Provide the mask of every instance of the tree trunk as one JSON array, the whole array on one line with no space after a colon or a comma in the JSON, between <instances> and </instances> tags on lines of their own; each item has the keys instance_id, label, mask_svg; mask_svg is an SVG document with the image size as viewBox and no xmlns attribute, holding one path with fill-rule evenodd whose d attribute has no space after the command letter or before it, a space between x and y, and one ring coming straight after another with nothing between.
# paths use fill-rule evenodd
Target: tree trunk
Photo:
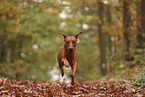
<instances>
[{"instance_id":1,"label":"tree trunk","mask_svg":"<svg viewBox=\"0 0 145 97\"><path fill-rule=\"evenodd\" d=\"M106 59L106 46L105 41L106 43L105 38L106 40L105 35L106 34L102 32L103 20L103 3L102 2L98 2L98 13L99 17L98 24L99 40L100 53L101 59L101 67L100 65L101 69L101 73L102 75L106 75L107 73Z\"/></svg>"},{"instance_id":2,"label":"tree trunk","mask_svg":"<svg viewBox=\"0 0 145 97\"><path fill-rule=\"evenodd\" d=\"M129 25L130 19L129 8L129 4L130 2L126 0L124 0L123 3L123 62L128 61L129 57Z\"/></svg>"},{"instance_id":3,"label":"tree trunk","mask_svg":"<svg viewBox=\"0 0 145 97\"><path fill-rule=\"evenodd\" d=\"M137 47L140 48L144 48L145 46L145 34L144 36L145 32L145 10L144 12L145 6L145 0L141 0L140 3L138 0L137 5L137 9L138 19L138 23L137 28L138 26L137 40Z\"/></svg>"},{"instance_id":4,"label":"tree trunk","mask_svg":"<svg viewBox=\"0 0 145 97\"><path fill-rule=\"evenodd\" d=\"M109 58L111 56L112 52L112 48L111 35L110 33L107 34L108 40L108 46ZM108 5L107 8L107 12L108 18L107 16L108 26L110 26L112 21L110 9L110 5Z\"/></svg>"},{"instance_id":5,"label":"tree trunk","mask_svg":"<svg viewBox=\"0 0 145 97\"><path fill-rule=\"evenodd\" d=\"M0 63L6 62L6 51L5 50L1 50L0 53Z\"/></svg>"},{"instance_id":6,"label":"tree trunk","mask_svg":"<svg viewBox=\"0 0 145 97\"><path fill-rule=\"evenodd\" d=\"M112 51L112 46L111 35L108 31L106 35L107 41L106 39L107 47L107 54L109 61L111 59ZM107 26L110 27L111 27L112 23L111 11L110 13L111 10L110 9L111 6L109 5L108 4L106 8L108 9L106 9L107 21ZM107 72L110 73L111 73L111 64L108 64L107 62Z\"/></svg>"},{"instance_id":7,"label":"tree trunk","mask_svg":"<svg viewBox=\"0 0 145 97\"><path fill-rule=\"evenodd\" d=\"M1 37L0 38L0 63L2 63L6 61L6 48L3 43L5 38L5 36Z\"/></svg>"}]
</instances>

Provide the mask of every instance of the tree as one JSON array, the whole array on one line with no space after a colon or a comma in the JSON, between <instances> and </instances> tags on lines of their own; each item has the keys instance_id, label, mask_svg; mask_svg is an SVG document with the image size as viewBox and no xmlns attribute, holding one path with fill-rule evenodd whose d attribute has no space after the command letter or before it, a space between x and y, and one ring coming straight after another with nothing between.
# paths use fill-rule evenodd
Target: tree
<instances>
[{"instance_id":1,"label":"tree","mask_svg":"<svg viewBox=\"0 0 145 97\"><path fill-rule=\"evenodd\" d=\"M106 40L105 42L106 37L104 36L106 36L104 32L103 34L102 27L104 22L103 21L103 12L104 6L103 2L99 1L98 2L98 18L99 16L98 25L99 39L100 56L101 64L100 65L101 69L101 73L102 75L106 75L107 73L106 58Z\"/></svg>"},{"instance_id":2,"label":"tree","mask_svg":"<svg viewBox=\"0 0 145 97\"><path fill-rule=\"evenodd\" d=\"M129 7L130 1L128 0L124 0L123 3L123 61L127 61L129 57L129 28L130 16Z\"/></svg>"},{"instance_id":3,"label":"tree","mask_svg":"<svg viewBox=\"0 0 145 97\"><path fill-rule=\"evenodd\" d=\"M54 66L52 65L56 62L55 59L55 55L57 55L56 49L57 50L55 43L56 44L57 39L54 38L57 34L60 31L58 30L60 23L61 19L60 19L59 15L61 8L62 7L55 5L54 7L55 0L49 1L37 1L32 0L28 1L20 0L1 0L0 3L1 7L0 8L0 75L4 76L4 77L20 79L32 79L34 80L38 79L43 80L47 80L50 78L50 74L46 73L48 72L48 68L44 68L48 66ZM36 77L32 78L32 75ZM39 72L38 74L34 72ZM56 18L51 18L54 17ZM48 60L49 57L49 62Z\"/></svg>"},{"instance_id":4,"label":"tree","mask_svg":"<svg viewBox=\"0 0 145 97\"><path fill-rule=\"evenodd\" d=\"M107 18L108 26L110 26L112 21L111 12L110 8L111 10L111 5L107 5ZM111 35L110 33L107 34L108 38L108 45L109 51L108 49L109 57L110 57L112 53L112 48Z\"/></svg>"},{"instance_id":5,"label":"tree","mask_svg":"<svg viewBox=\"0 0 145 97\"><path fill-rule=\"evenodd\" d=\"M137 7L138 11L137 9L138 19L138 23L137 28L138 26L137 39L137 47L140 48L144 48L145 46L145 10L144 12L145 6L145 0L138 0L137 3Z\"/></svg>"}]
</instances>

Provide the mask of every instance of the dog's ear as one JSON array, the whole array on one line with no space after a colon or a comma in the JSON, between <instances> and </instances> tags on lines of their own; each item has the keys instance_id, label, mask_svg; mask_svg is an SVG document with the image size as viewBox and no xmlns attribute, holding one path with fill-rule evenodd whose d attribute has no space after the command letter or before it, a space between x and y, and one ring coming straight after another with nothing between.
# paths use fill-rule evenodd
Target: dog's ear
<instances>
[{"instance_id":1,"label":"dog's ear","mask_svg":"<svg viewBox=\"0 0 145 97\"><path fill-rule=\"evenodd\" d=\"M76 40L77 38L81 33L82 35L82 31L80 32L79 33L75 35Z\"/></svg>"},{"instance_id":2,"label":"dog's ear","mask_svg":"<svg viewBox=\"0 0 145 97\"><path fill-rule=\"evenodd\" d=\"M67 35L66 35L63 33L59 33L59 35L63 35L64 39L66 39Z\"/></svg>"}]
</instances>

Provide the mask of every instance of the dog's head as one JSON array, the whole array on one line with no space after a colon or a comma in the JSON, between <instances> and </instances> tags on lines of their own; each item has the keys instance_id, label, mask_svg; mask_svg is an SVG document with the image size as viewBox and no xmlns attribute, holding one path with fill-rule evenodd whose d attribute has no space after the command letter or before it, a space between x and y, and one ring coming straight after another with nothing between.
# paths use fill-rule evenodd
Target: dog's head
<instances>
[{"instance_id":1,"label":"dog's head","mask_svg":"<svg viewBox=\"0 0 145 97\"><path fill-rule=\"evenodd\" d=\"M79 32L79 33L73 36L68 36L63 33L60 33L58 34L63 35L64 39L64 45L66 50L71 53L75 50L76 45L78 36L83 33L81 32Z\"/></svg>"}]
</instances>

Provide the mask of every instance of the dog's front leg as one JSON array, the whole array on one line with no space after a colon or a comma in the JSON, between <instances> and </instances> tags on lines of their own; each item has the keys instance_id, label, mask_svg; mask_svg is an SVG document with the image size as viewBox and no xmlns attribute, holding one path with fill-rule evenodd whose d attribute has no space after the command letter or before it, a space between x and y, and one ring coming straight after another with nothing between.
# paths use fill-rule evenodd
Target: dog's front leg
<instances>
[{"instance_id":1,"label":"dog's front leg","mask_svg":"<svg viewBox=\"0 0 145 97\"><path fill-rule=\"evenodd\" d=\"M78 62L74 62L74 65L71 66L72 70L71 75L70 73L71 80L72 78L71 84L74 85L75 84L75 80L74 76L76 71L77 63Z\"/></svg>"},{"instance_id":2,"label":"dog's front leg","mask_svg":"<svg viewBox=\"0 0 145 97\"><path fill-rule=\"evenodd\" d=\"M70 75L71 77L75 75L76 70L77 66L77 62L75 61L73 65L74 66L70 66L72 67L72 71Z\"/></svg>"},{"instance_id":3,"label":"dog's front leg","mask_svg":"<svg viewBox=\"0 0 145 97\"><path fill-rule=\"evenodd\" d=\"M62 62L66 67L69 67L69 63L66 58L64 58L63 57Z\"/></svg>"}]
</instances>

